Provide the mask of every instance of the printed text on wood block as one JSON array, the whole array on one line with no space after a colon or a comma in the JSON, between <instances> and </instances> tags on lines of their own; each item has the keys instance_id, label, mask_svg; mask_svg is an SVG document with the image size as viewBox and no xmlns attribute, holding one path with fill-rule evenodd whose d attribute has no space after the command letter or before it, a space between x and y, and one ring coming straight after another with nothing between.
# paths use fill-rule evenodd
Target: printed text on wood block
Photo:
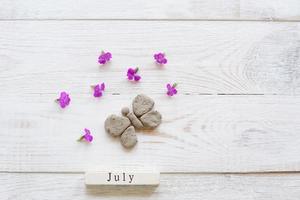
<instances>
[{"instance_id":1,"label":"printed text on wood block","mask_svg":"<svg viewBox=\"0 0 300 200\"><path fill-rule=\"evenodd\" d=\"M85 181L86 185L157 185L159 184L160 174L159 172L122 172L118 171L120 172L86 172L85 175Z\"/></svg>"}]
</instances>

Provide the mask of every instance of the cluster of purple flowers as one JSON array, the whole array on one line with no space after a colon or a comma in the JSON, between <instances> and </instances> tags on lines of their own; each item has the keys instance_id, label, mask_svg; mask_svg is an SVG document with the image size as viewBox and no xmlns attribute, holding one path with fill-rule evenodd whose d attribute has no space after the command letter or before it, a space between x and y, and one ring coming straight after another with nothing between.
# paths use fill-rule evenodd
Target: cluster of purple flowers
<instances>
[{"instance_id":1,"label":"cluster of purple flowers","mask_svg":"<svg viewBox=\"0 0 300 200\"><path fill-rule=\"evenodd\" d=\"M167 94L168 96L172 96L177 94L177 91L175 87L178 85L175 83L171 86L172 85L168 83L166 86L167 88Z\"/></svg>"},{"instance_id":2,"label":"cluster of purple flowers","mask_svg":"<svg viewBox=\"0 0 300 200\"><path fill-rule=\"evenodd\" d=\"M163 53L156 53L158 54L154 54L154 58L158 64L163 65L167 63L167 59L165 58L165 54Z\"/></svg>"},{"instance_id":3,"label":"cluster of purple flowers","mask_svg":"<svg viewBox=\"0 0 300 200\"><path fill-rule=\"evenodd\" d=\"M78 140L78 141L82 141L83 140L90 143L91 142L93 141L93 136L91 134L90 130L86 128L84 130L85 134L81 136Z\"/></svg>"},{"instance_id":4,"label":"cluster of purple flowers","mask_svg":"<svg viewBox=\"0 0 300 200\"><path fill-rule=\"evenodd\" d=\"M56 98L56 102L58 102L61 108L64 108L69 105L69 104L71 100L69 96L69 94L64 91L60 93L60 96L57 100Z\"/></svg>"},{"instance_id":5,"label":"cluster of purple flowers","mask_svg":"<svg viewBox=\"0 0 300 200\"><path fill-rule=\"evenodd\" d=\"M100 65L101 63L103 65L110 61L111 57L112 59L112 54L110 52L106 52L102 51L101 55L98 57L98 61Z\"/></svg>"},{"instance_id":6,"label":"cluster of purple flowers","mask_svg":"<svg viewBox=\"0 0 300 200\"><path fill-rule=\"evenodd\" d=\"M130 80L139 81L141 78L141 76L137 74L137 73L139 69L140 68L134 68L136 69L130 68L127 70L127 76L128 80Z\"/></svg>"},{"instance_id":7,"label":"cluster of purple flowers","mask_svg":"<svg viewBox=\"0 0 300 200\"><path fill-rule=\"evenodd\" d=\"M92 87L94 91L94 97L101 97L102 96L105 89L105 83L100 83L102 84L98 84L94 86L92 86Z\"/></svg>"},{"instance_id":8,"label":"cluster of purple flowers","mask_svg":"<svg viewBox=\"0 0 300 200\"><path fill-rule=\"evenodd\" d=\"M71 100L71 99L68 93L64 91L60 92L60 97L55 101L60 104L61 109L66 107L70 104ZM141 76L138 74L139 68L128 68L127 73L127 78L129 81L133 81L137 82L141 80ZM93 96L98 98L103 96L103 92L105 91L105 83L101 83L93 86L91 86L93 90ZM106 52L102 51L98 58L98 63L102 65L104 65L109 62L112 58L112 54L110 52ZM155 54L154 55L155 62L160 65L162 65L167 64L167 60L165 56L165 54L160 52ZM83 140L87 142L91 142L93 141L93 137L89 129L85 128L84 131L84 135L81 136L78 140L78 141L82 141ZM176 83L172 85L169 82L166 86L167 90L166 94L169 96L177 95L177 91L175 87L178 85Z\"/></svg>"}]
</instances>

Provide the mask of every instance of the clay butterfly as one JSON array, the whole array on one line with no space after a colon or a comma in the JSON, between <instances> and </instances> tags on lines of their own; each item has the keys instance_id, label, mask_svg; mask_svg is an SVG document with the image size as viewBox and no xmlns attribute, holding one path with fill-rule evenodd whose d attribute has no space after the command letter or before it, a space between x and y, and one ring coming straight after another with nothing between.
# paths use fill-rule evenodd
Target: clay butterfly
<instances>
[{"instance_id":1,"label":"clay butterfly","mask_svg":"<svg viewBox=\"0 0 300 200\"><path fill-rule=\"evenodd\" d=\"M151 130L156 128L161 123L162 119L161 114L157 111L153 110L154 106L154 101L149 97L145 95L141 94L135 97L132 104L132 111L126 107L121 110L123 116L111 115L105 120L105 130L114 137L121 136L121 143L125 148L130 148L136 145L137 141L137 137L134 129L144 129Z\"/></svg>"}]
</instances>

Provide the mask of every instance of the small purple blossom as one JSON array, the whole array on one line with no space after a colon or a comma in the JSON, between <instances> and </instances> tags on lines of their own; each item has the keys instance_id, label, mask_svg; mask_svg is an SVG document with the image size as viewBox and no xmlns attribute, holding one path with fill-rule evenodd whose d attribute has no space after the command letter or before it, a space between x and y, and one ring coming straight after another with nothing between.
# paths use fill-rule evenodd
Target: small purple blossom
<instances>
[{"instance_id":1,"label":"small purple blossom","mask_svg":"<svg viewBox=\"0 0 300 200\"><path fill-rule=\"evenodd\" d=\"M140 68L132 69L134 68L129 68L127 72L127 76L128 80L133 80L137 82L138 81L141 79L141 76L137 75L137 73L139 69Z\"/></svg>"},{"instance_id":2,"label":"small purple blossom","mask_svg":"<svg viewBox=\"0 0 300 200\"><path fill-rule=\"evenodd\" d=\"M63 92L60 93L60 95L59 99L56 100L57 104L58 102L60 106L62 108L64 108L69 105L69 104L71 100L68 93L67 93L63 91Z\"/></svg>"},{"instance_id":3,"label":"small purple blossom","mask_svg":"<svg viewBox=\"0 0 300 200\"><path fill-rule=\"evenodd\" d=\"M178 93L177 92L177 91L175 87L178 85L175 83L171 86L169 83L166 85L167 89L167 94L168 96L172 96Z\"/></svg>"},{"instance_id":4,"label":"small purple blossom","mask_svg":"<svg viewBox=\"0 0 300 200\"><path fill-rule=\"evenodd\" d=\"M89 129L85 128L84 130L85 134L78 139L78 141L82 141L83 139L87 142L89 142L89 143L93 141L93 136L91 134Z\"/></svg>"},{"instance_id":5,"label":"small purple blossom","mask_svg":"<svg viewBox=\"0 0 300 200\"><path fill-rule=\"evenodd\" d=\"M107 63L112 58L112 54L109 52L104 52L103 50L101 54L98 58L98 63L103 65Z\"/></svg>"},{"instance_id":6,"label":"small purple blossom","mask_svg":"<svg viewBox=\"0 0 300 200\"><path fill-rule=\"evenodd\" d=\"M94 91L94 97L101 97L102 96L105 89L105 84L103 83L99 84L96 84L98 85L92 86L92 87Z\"/></svg>"},{"instance_id":7,"label":"small purple blossom","mask_svg":"<svg viewBox=\"0 0 300 200\"><path fill-rule=\"evenodd\" d=\"M167 63L167 59L165 58L165 54L163 53L156 53L158 54L154 54L154 58L158 64L162 65Z\"/></svg>"}]
</instances>

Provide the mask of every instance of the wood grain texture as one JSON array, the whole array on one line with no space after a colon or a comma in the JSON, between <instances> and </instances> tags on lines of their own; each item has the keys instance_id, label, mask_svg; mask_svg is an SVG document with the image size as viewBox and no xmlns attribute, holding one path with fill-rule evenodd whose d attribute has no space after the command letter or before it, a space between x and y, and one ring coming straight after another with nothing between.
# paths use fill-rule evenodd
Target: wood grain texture
<instances>
[{"instance_id":1,"label":"wood grain texture","mask_svg":"<svg viewBox=\"0 0 300 200\"><path fill-rule=\"evenodd\" d=\"M0 19L172 19L196 19L231 20L300 20L300 4L298 0L260 0L256 1L246 0L187 0L183 1L165 0L139 1L141 0L122 1L114 0L91 0L87 1L83 0L67 0L57 1L45 0L41 1L37 0L29 0L25 1L19 0L1 0Z\"/></svg>"},{"instance_id":2,"label":"wood grain texture","mask_svg":"<svg viewBox=\"0 0 300 200\"><path fill-rule=\"evenodd\" d=\"M71 199L77 200L108 199L163 199L282 200L298 200L300 195L300 173L262 173L275 171L288 172L300 171L300 122L300 41L300 0L188 0L184 1L164 0L143 1L93 0L80 0L42 1L0 0L0 167L0 199L10 200ZM130 152L123 149L118 139L111 138L104 132L103 123L108 114L118 114L123 106L130 105L132 98L139 93L147 93L156 100L156 107L163 115L163 124L154 132L138 132L139 144ZM163 172L160 187L85 187L82 172L92 168L110 168L133 168L154 167ZM61 90L70 91L72 99L71 106L62 111L53 101ZM125 77L126 68L132 66L140 67L143 79L140 84L130 84ZM105 96L100 99L93 98L89 86L103 80L107 85ZM103 67L97 66L97 57L102 49L113 52L113 62ZM162 68L154 65L152 55L158 51L165 51L169 60L168 66ZM174 98L168 98L164 95L166 82L179 82L179 95ZM85 127L90 128L96 140L91 144L76 142ZM232 174L230 173L256 172L252 174ZM275 23L258 21L280 21ZM197 172L213 173L203 175Z\"/></svg>"},{"instance_id":3,"label":"wood grain texture","mask_svg":"<svg viewBox=\"0 0 300 200\"><path fill-rule=\"evenodd\" d=\"M1 128L0 137L3 138L0 148L0 171L82 172L92 167L112 166L133 167L152 166L163 172L252 172L275 171L296 171L300 170L299 144L300 140L300 97L284 96L223 96L179 95L171 99L165 95L150 95L156 102L156 109L162 113L163 121L159 128L152 132L138 132L138 145L130 151L126 151L121 145L119 139L111 138L104 130L104 121L109 114L119 114L122 107L130 105L135 94L129 95L106 95L101 99L94 99L91 94L72 95L72 104L65 110L61 110L53 101L57 95L41 93L41 94L0 98L0 124ZM91 129L95 139L91 145L75 142L81 135L85 126Z\"/></svg>"},{"instance_id":4,"label":"wood grain texture","mask_svg":"<svg viewBox=\"0 0 300 200\"><path fill-rule=\"evenodd\" d=\"M79 174L0 174L0 196L6 200L37 200L42 199L46 200L61 199L86 200L101 199L117 200L122 199L144 199L163 200L172 199L179 200L186 199L190 200L199 199L216 200L214 199L231 200L237 200L241 199L246 200L298 200L300 195L300 174L294 174L257 175L198 175L194 174L188 175L172 175L164 174L161 178L161 182L160 187L85 187L83 183L83 175Z\"/></svg>"},{"instance_id":5,"label":"wood grain texture","mask_svg":"<svg viewBox=\"0 0 300 200\"><path fill-rule=\"evenodd\" d=\"M300 30L299 23L242 22L201 22L197 21L181 22L175 21L171 22L151 21L143 22L137 21L3 21L0 24L1 29L0 36L0 84L1 96L15 95L17 93L25 95L34 94L56 94L61 90L67 90L75 94L89 93L89 86L103 80L107 85L107 93L129 94L143 92L150 94L164 94L166 82L178 82L180 94L281 94L298 95L300 91ZM142 77L141 84L131 84L126 79L127 68L132 66L139 66ZM101 67L97 64L97 57L102 49L112 51L113 59L109 65ZM156 66L153 59L153 54L158 51L165 51L170 62L164 67Z\"/></svg>"}]
</instances>

